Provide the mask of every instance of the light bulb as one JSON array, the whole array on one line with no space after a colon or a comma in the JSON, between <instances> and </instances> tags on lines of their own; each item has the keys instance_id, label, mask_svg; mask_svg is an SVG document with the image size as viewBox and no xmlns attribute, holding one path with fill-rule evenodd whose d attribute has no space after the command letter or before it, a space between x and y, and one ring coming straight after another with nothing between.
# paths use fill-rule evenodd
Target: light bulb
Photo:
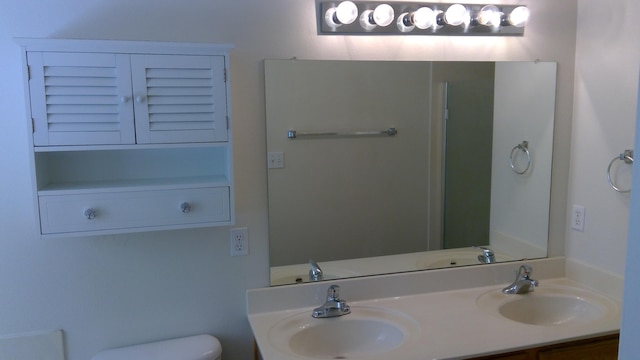
<instances>
[{"instance_id":1,"label":"light bulb","mask_svg":"<svg viewBox=\"0 0 640 360\"><path fill-rule=\"evenodd\" d=\"M447 24L454 26L460 25L464 23L469 19L469 15L467 9L464 5L460 4L453 4L445 11L444 18Z\"/></svg>"},{"instance_id":2,"label":"light bulb","mask_svg":"<svg viewBox=\"0 0 640 360\"><path fill-rule=\"evenodd\" d=\"M334 29L342 25L337 19L336 14L336 9L337 8L334 7L330 8L325 12L325 16L324 16L326 24L330 27Z\"/></svg>"},{"instance_id":3,"label":"light bulb","mask_svg":"<svg viewBox=\"0 0 640 360\"><path fill-rule=\"evenodd\" d=\"M364 30L370 31L374 29L375 29L376 25L373 21L373 10L366 10L362 12L362 13L359 20L360 24Z\"/></svg>"},{"instance_id":4,"label":"light bulb","mask_svg":"<svg viewBox=\"0 0 640 360\"><path fill-rule=\"evenodd\" d=\"M492 5L485 5L480 11L478 15L477 20L481 25L490 26L499 26L501 23L502 13L496 6Z\"/></svg>"},{"instance_id":5,"label":"light bulb","mask_svg":"<svg viewBox=\"0 0 640 360\"><path fill-rule=\"evenodd\" d=\"M431 8L427 7L422 7L417 10L411 14L412 21L414 25L420 29L426 29L433 26L436 21L436 14Z\"/></svg>"},{"instance_id":6,"label":"light bulb","mask_svg":"<svg viewBox=\"0 0 640 360\"><path fill-rule=\"evenodd\" d=\"M529 19L530 13L529 9L524 6L519 6L514 9L510 14L508 20L510 24L516 27L524 27Z\"/></svg>"},{"instance_id":7,"label":"light bulb","mask_svg":"<svg viewBox=\"0 0 640 360\"><path fill-rule=\"evenodd\" d=\"M341 24L351 24L357 19L358 15L358 10L356 4L351 1L342 1L336 8L335 13L336 17Z\"/></svg>"},{"instance_id":8,"label":"light bulb","mask_svg":"<svg viewBox=\"0 0 640 360\"><path fill-rule=\"evenodd\" d=\"M411 22L411 18L410 14L405 12L400 15L397 20L397 25L398 29L402 32L408 32L412 31L415 27L412 21Z\"/></svg>"},{"instance_id":9,"label":"light bulb","mask_svg":"<svg viewBox=\"0 0 640 360\"><path fill-rule=\"evenodd\" d=\"M394 10L390 5L386 4L379 4L373 12L373 19L376 24L380 26L387 26L393 22L394 18Z\"/></svg>"}]
</instances>

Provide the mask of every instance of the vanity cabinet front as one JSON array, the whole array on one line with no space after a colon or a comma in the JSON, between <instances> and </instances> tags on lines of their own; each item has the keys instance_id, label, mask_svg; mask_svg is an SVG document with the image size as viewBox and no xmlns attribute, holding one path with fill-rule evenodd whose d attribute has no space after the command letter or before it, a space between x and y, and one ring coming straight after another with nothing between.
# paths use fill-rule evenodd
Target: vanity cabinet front
<instances>
[{"instance_id":1,"label":"vanity cabinet front","mask_svg":"<svg viewBox=\"0 0 640 360\"><path fill-rule=\"evenodd\" d=\"M618 354L619 334L612 335L583 340L576 341L536 348L529 349L510 353L474 358L474 360L618 360Z\"/></svg>"},{"instance_id":2,"label":"vanity cabinet front","mask_svg":"<svg viewBox=\"0 0 640 360\"><path fill-rule=\"evenodd\" d=\"M229 86L227 79L229 45L116 41L20 39L25 67L27 109L32 130L33 170L41 234L45 236L100 234L233 224L233 184Z\"/></svg>"},{"instance_id":3,"label":"vanity cabinet front","mask_svg":"<svg viewBox=\"0 0 640 360\"><path fill-rule=\"evenodd\" d=\"M617 334L616 336L607 338L596 339L586 342L575 344L570 344L566 346L560 346L553 348L540 350L538 353L538 360L618 360L618 352L619 340Z\"/></svg>"}]
</instances>

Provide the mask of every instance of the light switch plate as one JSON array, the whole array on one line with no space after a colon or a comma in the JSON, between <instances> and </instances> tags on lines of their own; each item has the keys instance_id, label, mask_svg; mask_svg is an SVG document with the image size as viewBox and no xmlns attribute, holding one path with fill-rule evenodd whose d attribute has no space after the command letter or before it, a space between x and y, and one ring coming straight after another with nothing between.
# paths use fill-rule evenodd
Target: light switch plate
<instances>
[{"instance_id":1,"label":"light switch plate","mask_svg":"<svg viewBox=\"0 0 640 360\"><path fill-rule=\"evenodd\" d=\"M571 226L574 230L582 232L584 231L585 217L585 207L580 205L573 205L573 207L571 219Z\"/></svg>"},{"instance_id":2,"label":"light switch plate","mask_svg":"<svg viewBox=\"0 0 640 360\"><path fill-rule=\"evenodd\" d=\"M269 152L268 155L268 167L269 169L273 169L284 168L284 156L283 152Z\"/></svg>"}]
</instances>

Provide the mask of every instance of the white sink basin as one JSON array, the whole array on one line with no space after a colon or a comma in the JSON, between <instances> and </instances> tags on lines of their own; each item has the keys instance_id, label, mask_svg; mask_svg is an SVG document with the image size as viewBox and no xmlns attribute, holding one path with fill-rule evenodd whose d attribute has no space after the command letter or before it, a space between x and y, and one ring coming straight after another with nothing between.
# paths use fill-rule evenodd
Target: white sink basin
<instances>
[{"instance_id":1,"label":"white sink basin","mask_svg":"<svg viewBox=\"0 0 640 360\"><path fill-rule=\"evenodd\" d=\"M532 292L525 294L503 294L500 289L485 293L478 297L477 304L480 308L508 320L531 325L550 326L576 326L585 325L597 322L613 312L619 311L618 305L612 301L596 293L586 290L569 287L547 286L541 285Z\"/></svg>"},{"instance_id":2,"label":"white sink basin","mask_svg":"<svg viewBox=\"0 0 640 360\"><path fill-rule=\"evenodd\" d=\"M339 317L322 319L312 318L311 312L299 313L282 320L269 329L267 336L270 343L284 353L316 359L346 359L367 357L388 352L400 347L411 338L420 335L420 328L417 322L400 312L373 307L351 306L351 314Z\"/></svg>"}]
</instances>

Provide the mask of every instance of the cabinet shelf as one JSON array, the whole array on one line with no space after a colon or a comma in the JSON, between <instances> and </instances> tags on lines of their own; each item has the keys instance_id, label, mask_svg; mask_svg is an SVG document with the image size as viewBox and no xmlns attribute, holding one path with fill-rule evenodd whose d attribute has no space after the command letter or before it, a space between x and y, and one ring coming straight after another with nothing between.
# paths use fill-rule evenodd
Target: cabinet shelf
<instances>
[{"instance_id":1,"label":"cabinet shelf","mask_svg":"<svg viewBox=\"0 0 640 360\"><path fill-rule=\"evenodd\" d=\"M62 146L34 146L34 153L60 152L87 151L106 151L131 150L175 149L202 148L219 148L223 149L228 147L228 142L205 142L201 143L185 143L163 144L139 144L117 145L84 145Z\"/></svg>"},{"instance_id":2,"label":"cabinet shelf","mask_svg":"<svg viewBox=\"0 0 640 360\"><path fill-rule=\"evenodd\" d=\"M196 176L192 177L170 178L157 178L122 180L72 182L49 184L38 190L38 196L49 195L62 195L115 192L149 190L167 190L191 188L216 187L228 187L231 185L228 179L222 176Z\"/></svg>"}]
</instances>

